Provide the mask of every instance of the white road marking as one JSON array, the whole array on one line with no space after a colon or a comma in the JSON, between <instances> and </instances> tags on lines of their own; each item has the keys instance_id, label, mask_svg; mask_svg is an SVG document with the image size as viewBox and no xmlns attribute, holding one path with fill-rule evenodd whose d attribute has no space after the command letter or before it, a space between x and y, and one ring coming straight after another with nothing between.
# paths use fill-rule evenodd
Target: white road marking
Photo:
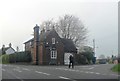
<instances>
[{"instance_id":1,"label":"white road marking","mask_svg":"<svg viewBox=\"0 0 120 81\"><path fill-rule=\"evenodd\" d=\"M90 67L92 68L87 68L90 70L94 68L95 67Z\"/></svg>"},{"instance_id":2,"label":"white road marking","mask_svg":"<svg viewBox=\"0 0 120 81\"><path fill-rule=\"evenodd\" d=\"M99 73L94 73L97 74L101 74Z\"/></svg>"},{"instance_id":3,"label":"white road marking","mask_svg":"<svg viewBox=\"0 0 120 81\"><path fill-rule=\"evenodd\" d=\"M72 69L60 68L55 68L55 69L67 71L79 72L86 73L94 74L101 75L108 75L106 74L99 73L97 72L85 71L76 70ZM120 76L120 75L114 74L108 74L111 75L116 76ZM92 68L87 68L89 69L93 69L95 67L90 67Z\"/></svg>"},{"instance_id":4,"label":"white road marking","mask_svg":"<svg viewBox=\"0 0 120 81\"><path fill-rule=\"evenodd\" d=\"M88 72L92 74L95 72Z\"/></svg>"},{"instance_id":5,"label":"white road marking","mask_svg":"<svg viewBox=\"0 0 120 81\"><path fill-rule=\"evenodd\" d=\"M2 69L2 71L7 71L4 69Z\"/></svg>"},{"instance_id":6,"label":"white road marking","mask_svg":"<svg viewBox=\"0 0 120 81\"><path fill-rule=\"evenodd\" d=\"M9 73L17 79L21 80L19 81L24 81L24 80L17 76L13 73L10 73L8 70L8 74ZM6 69L1 69L4 70ZM13 70L14 70L14 69L13 68Z\"/></svg>"},{"instance_id":7,"label":"white road marking","mask_svg":"<svg viewBox=\"0 0 120 81\"><path fill-rule=\"evenodd\" d=\"M23 72L18 69L14 69L12 70L19 72Z\"/></svg>"},{"instance_id":8,"label":"white road marking","mask_svg":"<svg viewBox=\"0 0 120 81\"><path fill-rule=\"evenodd\" d=\"M42 74L49 75L51 74L45 73Z\"/></svg>"},{"instance_id":9,"label":"white road marking","mask_svg":"<svg viewBox=\"0 0 120 81\"><path fill-rule=\"evenodd\" d=\"M88 69L89 70L94 69L94 67L85 67L81 69Z\"/></svg>"},{"instance_id":10,"label":"white road marking","mask_svg":"<svg viewBox=\"0 0 120 81\"><path fill-rule=\"evenodd\" d=\"M16 68L21 68L17 66Z\"/></svg>"},{"instance_id":11,"label":"white road marking","mask_svg":"<svg viewBox=\"0 0 120 81\"><path fill-rule=\"evenodd\" d=\"M75 72L81 72L79 70L75 70Z\"/></svg>"},{"instance_id":12,"label":"white road marking","mask_svg":"<svg viewBox=\"0 0 120 81\"><path fill-rule=\"evenodd\" d=\"M34 72L41 73L43 72L36 71Z\"/></svg>"},{"instance_id":13,"label":"white road marking","mask_svg":"<svg viewBox=\"0 0 120 81\"><path fill-rule=\"evenodd\" d=\"M64 79L71 79L66 77L61 76L59 76L59 78Z\"/></svg>"},{"instance_id":14,"label":"white road marking","mask_svg":"<svg viewBox=\"0 0 120 81\"><path fill-rule=\"evenodd\" d=\"M36 71L35 72L37 73L46 75L50 75L50 74L42 72Z\"/></svg>"},{"instance_id":15,"label":"white road marking","mask_svg":"<svg viewBox=\"0 0 120 81\"><path fill-rule=\"evenodd\" d=\"M85 71L81 71L79 72L83 72Z\"/></svg>"},{"instance_id":16,"label":"white road marking","mask_svg":"<svg viewBox=\"0 0 120 81\"><path fill-rule=\"evenodd\" d=\"M23 71L16 70L16 71L21 72Z\"/></svg>"},{"instance_id":17,"label":"white road marking","mask_svg":"<svg viewBox=\"0 0 120 81\"><path fill-rule=\"evenodd\" d=\"M22 81L24 81L24 80L17 76L15 76L16 78Z\"/></svg>"},{"instance_id":18,"label":"white road marking","mask_svg":"<svg viewBox=\"0 0 120 81\"><path fill-rule=\"evenodd\" d=\"M8 65L4 65L2 66L6 66Z\"/></svg>"},{"instance_id":19,"label":"white road marking","mask_svg":"<svg viewBox=\"0 0 120 81\"><path fill-rule=\"evenodd\" d=\"M72 69L69 71L75 71L77 70L72 70Z\"/></svg>"},{"instance_id":20,"label":"white road marking","mask_svg":"<svg viewBox=\"0 0 120 81\"><path fill-rule=\"evenodd\" d=\"M78 66L81 67L90 67L88 66Z\"/></svg>"},{"instance_id":21,"label":"white road marking","mask_svg":"<svg viewBox=\"0 0 120 81\"><path fill-rule=\"evenodd\" d=\"M84 73L88 73L90 72L86 72Z\"/></svg>"},{"instance_id":22,"label":"white road marking","mask_svg":"<svg viewBox=\"0 0 120 81\"><path fill-rule=\"evenodd\" d=\"M104 75L108 75L106 74L101 74Z\"/></svg>"},{"instance_id":23,"label":"white road marking","mask_svg":"<svg viewBox=\"0 0 120 81\"><path fill-rule=\"evenodd\" d=\"M120 76L117 74L109 74L115 76Z\"/></svg>"},{"instance_id":24,"label":"white road marking","mask_svg":"<svg viewBox=\"0 0 120 81\"><path fill-rule=\"evenodd\" d=\"M23 70L30 71L30 70L26 68L22 68Z\"/></svg>"}]
</instances>

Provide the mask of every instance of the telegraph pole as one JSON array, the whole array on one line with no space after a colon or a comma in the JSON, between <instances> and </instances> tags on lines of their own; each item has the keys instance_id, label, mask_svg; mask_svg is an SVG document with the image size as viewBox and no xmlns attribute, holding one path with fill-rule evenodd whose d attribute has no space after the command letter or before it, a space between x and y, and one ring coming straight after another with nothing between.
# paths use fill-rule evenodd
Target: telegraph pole
<instances>
[{"instance_id":1,"label":"telegraph pole","mask_svg":"<svg viewBox=\"0 0 120 81\"><path fill-rule=\"evenodd\" d=\"M93 39L93 57L92 61L94 65L96 62L95 51L95 47L96 49L95 44L95 39Z\"/></svg>"},{"instance_id":2,"label":"telegraph pole","mask_svg":"<svg viewBox=\"0 0 120 81\"><path fill-rule=\"evenodd\" d=\"M94 55L93 55L95 58L95 39L93 39L93 49Z\"/></svg>"}]
</instances>

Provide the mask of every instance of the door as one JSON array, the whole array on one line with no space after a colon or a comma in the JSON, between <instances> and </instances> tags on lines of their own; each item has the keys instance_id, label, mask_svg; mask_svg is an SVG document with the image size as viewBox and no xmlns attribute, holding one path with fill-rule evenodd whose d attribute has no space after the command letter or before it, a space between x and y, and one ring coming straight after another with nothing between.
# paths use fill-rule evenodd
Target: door
<instances>
[{"instance_id":1,"label":"door","mask_svg":"<svg viewBox=\"0 0 120 81\"><path fill-rule=\"evenodd\" d=\"M64 64L67 65L69 64L69 56L74 54L70 53L65 53L64 56Z\"/></svg>"},{"instance_id":2,"label":"door","mask_svg":"<svg viewBox=\"0 0 120 81\"><path fill-rule=\"evenodd\" d=\"M49 64L52 65L56 65L57 63L57 51L55 50L51 50L50 55L51 60Z\"/></svg>"}]
</instances>

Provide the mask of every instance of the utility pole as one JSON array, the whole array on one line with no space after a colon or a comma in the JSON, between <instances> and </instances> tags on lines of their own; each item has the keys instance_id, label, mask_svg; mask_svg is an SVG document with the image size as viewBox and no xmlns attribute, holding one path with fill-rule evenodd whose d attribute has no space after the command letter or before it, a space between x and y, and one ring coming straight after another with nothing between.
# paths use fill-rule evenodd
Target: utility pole
<instances>
[{"instance_id":1,"label":"utility pole","mask_svg":"<svg viewBox=\"0 0 120 81\"><path fill-rule=\"evenodd\" d=\"M95 51L95 47L96 49L95 44L95 39L93 39L93 57L92 61L94 65L96 62Z\"/></svg>"},{"instance_id":2,"label":"utility pole","mask_svg":"<svg viewBox=\"0 0 120 81\"><path fill-rule=\"evenodd\" d=\"M95 39L93 39L93 49L94 55L93 55L95 58Z\"/></svg>"}]
</instances>

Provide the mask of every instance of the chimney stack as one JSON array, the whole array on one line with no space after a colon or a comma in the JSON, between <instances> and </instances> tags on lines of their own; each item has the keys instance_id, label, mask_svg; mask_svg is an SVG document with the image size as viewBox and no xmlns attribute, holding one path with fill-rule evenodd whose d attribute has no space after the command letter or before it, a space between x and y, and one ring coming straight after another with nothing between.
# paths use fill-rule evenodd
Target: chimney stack
<instances>
[{"instance_id":1,"label":"chimney stack","mask_svg":"<svg viewBox=\"0 0 120 81\"><path fill-rule=\"evenodd\" d=\"M5 48L5 45L3 45L2 48Z\"/></svg>"},{"instance_id":2,"label":"chimney stack","mask_svg":"<svg viewBox=\"0 0 120 81\"><path fill-rule=\"evenodd\" d=\"M13 46L11 45L13 44L9 43L9 47Z\"/></svg>"},{"instance_id":3,"label":"chimney stack","mask_svg":"<svg viewBox=\"0 0 120 81\"><path fill-rule=\"evenodd\" d=\"M39 45L38 47L39 43L39 27L36 23L36 26L34 28L34 60L33 58L34 64L38 65L38 56L39 52L38 54L39 50L38 52L39 48L38 49Z\"/></svg>"},{"instance_id":4,"label":"chimney stack","mask_svg":"<svg viewBox=\"0 0 120 81\"><path fill-rule=\"evenodd\" d=\"M3 45L2 48L2 54L3 54L7 53L5 51L5 45Z\"/></svg>"}]
</instances>

